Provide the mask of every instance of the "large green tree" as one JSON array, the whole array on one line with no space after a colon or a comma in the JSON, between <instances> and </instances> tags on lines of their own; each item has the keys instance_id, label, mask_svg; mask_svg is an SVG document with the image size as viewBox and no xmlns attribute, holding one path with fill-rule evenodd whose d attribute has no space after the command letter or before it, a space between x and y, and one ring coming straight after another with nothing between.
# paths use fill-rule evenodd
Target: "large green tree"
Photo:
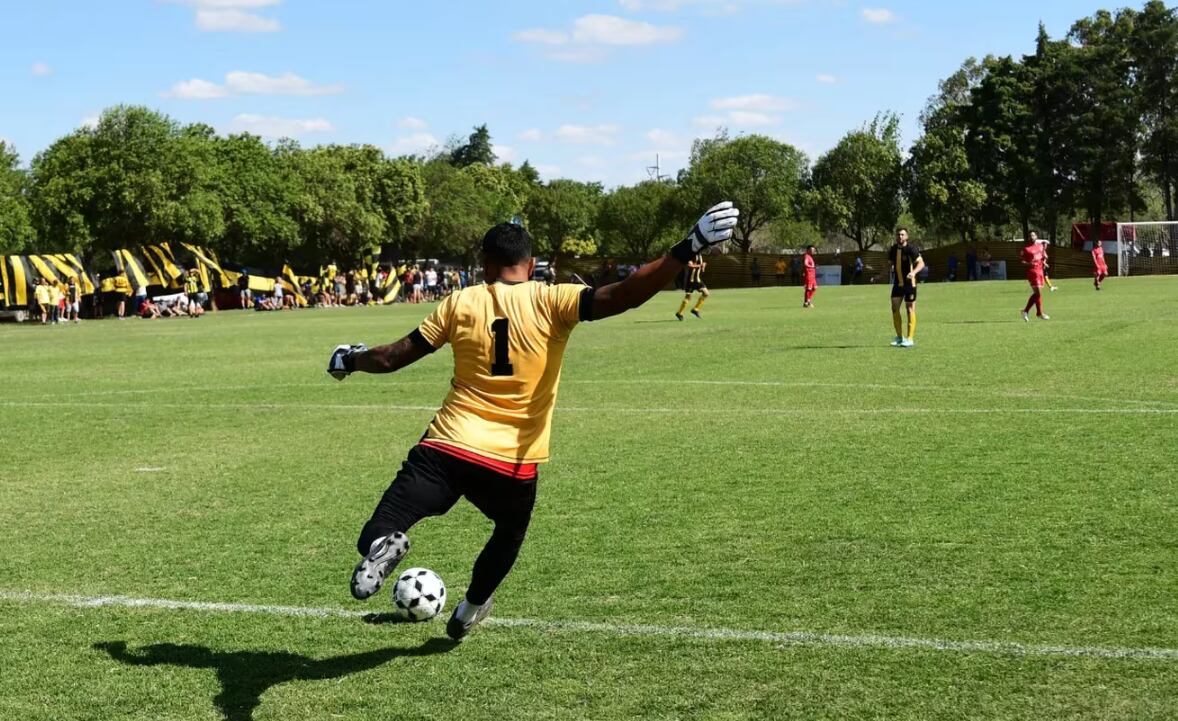
<instances>
[{"instance_id":1,"label":"large green tree","mask_svg":"<svg viewBox=\"0 0 1178 721\"><path fill-rule=\"evenodd\" d=\"M1178 19L1174 11L1159 0L1149 0L1135 20L1130 50L1135 72L1138 107L1144 123L1144 132L1140 155L1144 169L1157 184L1162 194L1167 220L1176 219L1175 194L1178 183Z\"/></svg>"},{"instance_id":2,"label":"large green tree","mask_svg":"<svg viewBox=\"0 0 1178 721\"><path fill-rule=\"evenodd\" d=\"M481 239L488 229L497 224L510 220L522 211L522 201L516 193L509 168L474 165L458 168L436 159L423 168L428 209L413 233L413 248L420 253L456 256L471 264L477 260Z\"/></svg>"},{"instance_id":3,"label":"large green tree","mask_svg":"<svg viewBox=\"0 0 1178 721\"><path fill-rule=\"evenodd\" d=\"M971 92L971 102L966 111L970 128L966 143L970 165L976 178L987 190L987 198L982 210L983 217L993 228L1001 228L1012 222L1017 223L1026 235L1036 206L1034 193L1035 173L1035 125L1031 102L1033 89L1027 68L1010 57L988 59L985 77Z\"/></svg>"},{"instance_id":4,"label":"large green tree","mask_svg":"<svg viewBox=\"0 0 1178 721\"><path fill-rule=\"evenodd\" d=\"M27 193L27 176L19 167L19 157L14 148L0 139L0 254L16 254L28 249L34 234L31 222Z\"/></svg>"},{"instance_id":5,"label":"large green tree","mask_svg":"<svg viewBox=\"0 0 1178 721\"><path fill-rule=\"evenodd\" d=\"M813 173L812 211L820 228L830 232L837 232L855 242L858 249L864 250L887 238L894 230L901 208L902 163L899 142L898 117L893 114L882 114L860 130L849 133L832 149L815 163Z\"/></svg>"},{"instance_id":6,"label":"large green tree","mask_svg":"<svg viewBox=\"0 0 1178 721\"><path fill-rule=\"evenodd\" d=\"M1136 99L1136 86L1130 51L1136 12L1126 9L1113 14L1105 10L1076 22L1067 37L1075 46L1079 82L1065 131L1068 146L1069 166L1066 171L1073 177L1077 204L1096 227L1111 214L1129 210L1142 204L1137 187L1137 154L1141 120Z\"/></svg>"},{"instance_id":7,"label":"large green tree","mask_svg":"<svg viewBox=\"0 0 1178 721\"><path fill-rule=\"evenodd\" d=\"M940 83L938 94L931 98L921 116L923 135L914 143L905 166L905 185L909 207L916 220L935 235L951 235L964 242L975 238L986 196L985 187L976 179L969 161L966 143L968 130L965 113L971 102L971 90L984 78L985 64L971 57L952 75Z\"/></svg>"},{"instance_id":8,"label":"large green tree","mask_svg":"<svg viewBox=\"0 0 1178 721\"><path fill-rule=\"evenodd\" d=\"M474 128L466 143L460 145L451 152L450 160L453 165L461 167L477 164L488 166L494 164L496 157L494 152L488 127L484 124Z\"/></svg>"},{"instance_id":9,"label":"large green tree","mask_svg":"<svg viewBox=\"0 0 1178 721\"><path fill-rule=\"evenodd\" d=\"M38 154L32 165L31 201L43 244L80 250L107 250L167 240L180 240L207 243L223 236L224 219L215 180L216 164L211 130L205 126L182 127L166 116L146 108L121 106L105 111L95 129L79 129Z\"/></svg>"},{"instance_id":10,"label":"large green tree","mask_svg":"<svg viewBox=\"0 0 1178 721\"><path fill-rule=\"evenodd\" d=\"M295 175L289 172L276 153L256 136L243 134L214 140L217 164L216 185L224 216L225 233L213 244L223 257L245 263L270 265L288 255L300 242L300 228L294 217L294 204L296 196Z\"/></svg>"},{"instance_id":11,"label":"large green tree","mask_svg":"<svg viewBox=\"0 0 1178 721\"><path fill-rule=\"evenodd\" d=\"M584 252L587 248L586 241L593 241L596 235L595 222L598 216L598 208L602 198L603 189L600 183L589 183L566 179L557 179L537 188L528 199L526 210L529 230L537 244L536 253L546 254Z\"/></svg>"},{"instance_id":12,"label":"large green tree","mask_svg":"<svg viewBox=\"0 0 1178 721\"><path fill-rule=\"evenodd\" d=\"M715 138L696 140L693 144L689 167L680 173L679 183L682 189L679 217L681 222L693 223L698 215L712 205L725 200L733 201L741 212L734 239L743 252L748 252L753 240L753 235L773 221L794 219L799 215L802 193L808 180L808 163L805 155L793 146L762 135L750 135L732 138L722 133Z\"/></svg>"},{"instance_id":13,"label":"large green tree","mask_svg":"<svg viewBox=\"0 0 1178 721\"><path fill-rule=\"evenodd\" d=\"M633 186L618 187L601 199L596 224L604 252L609 255L640 259L647 259L664 250L679 239L680 226L675 207L677 187L668 181L648 180Z\"/></svg>"}]
</instances>

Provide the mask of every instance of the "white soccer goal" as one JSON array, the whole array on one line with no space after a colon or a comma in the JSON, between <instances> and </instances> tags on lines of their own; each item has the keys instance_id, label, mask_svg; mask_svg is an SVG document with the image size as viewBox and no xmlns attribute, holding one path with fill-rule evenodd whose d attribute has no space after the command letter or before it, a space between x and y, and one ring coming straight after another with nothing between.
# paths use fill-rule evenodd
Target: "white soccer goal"
<instances>
[{"instance_id":1,"label":"white soccer goal","mask_svg":"<svg viewBox=\"0 0 1178 721\"><path fill-rule=\"evenodd\" d=\"M1117 236L1118 276L1136 275L1178 273L1178 221L1117 223Z\"/></svg>"}]
</instances>

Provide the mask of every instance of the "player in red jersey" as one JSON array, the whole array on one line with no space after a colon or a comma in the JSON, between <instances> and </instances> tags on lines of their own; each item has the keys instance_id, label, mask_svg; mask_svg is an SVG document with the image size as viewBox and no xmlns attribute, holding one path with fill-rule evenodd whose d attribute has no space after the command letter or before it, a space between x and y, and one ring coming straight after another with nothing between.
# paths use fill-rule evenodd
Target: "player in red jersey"
<instances>
[{"instance_id":1,"label":"player in red jersey","mask_svg":"<svg viewBox=\"0 0 1178 721\"><path fill-rule=\"evenodd\" d=\"M1036 310L1037 316L1043 320L1048 320L1049 316L1043 313L1041 288L1045 285L1044 268L1044 254L1042 245L1038 243L1033 234L1025 240L1020 259L1023 265L1028 266L1027 277L1032 289L1032 293L1022 313L1023 321L1029 321L1029 311L1033 306Z\"/></svg>"},{"instance_id":2,"label":"player in red jersey","mask_svg":"<svg viewBox=\"0 0 1178 721\"><path fill-rule=\"evenodd\" d=\"M1108 277L1108 269L1103 248L1100 239L1095 240L1091 251L1094 263L1094 282L1095 290L1099 291L1103 280Z\"/></svg>"},{"instance_id":3,"label":"player in red jersey","mask_svg":"<svg viewBox=\"0 0 1178 721\"><path fill-rule=\"evenodd\" d=\"M817 282L816 265L814 257L814 253L816 249L814 245L808 245L803 258L804 274L804 308L809 308L813 307L813 298L818 286Z\"/></svg>"}]
</instances>

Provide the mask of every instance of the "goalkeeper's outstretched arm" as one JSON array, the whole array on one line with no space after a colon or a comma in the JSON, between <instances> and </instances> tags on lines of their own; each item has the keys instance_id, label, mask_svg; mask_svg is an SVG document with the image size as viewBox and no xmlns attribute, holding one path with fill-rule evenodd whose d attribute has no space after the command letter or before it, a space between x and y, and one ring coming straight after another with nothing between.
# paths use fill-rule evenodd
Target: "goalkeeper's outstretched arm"
<instances>
[{"instance_id":1,"label":"goalkeeper's outstretched arm","mask_svg":"<svg viewBox=\"0 0 1178 721\"><path fill-rule=\"evenodd\" d=\"M411 364L431 353L435 350L421 334L419 330L415 330L394 343L370 349L362 344L337 346L329 361L327 372L338 380L342 380L353 372L380 373L391 373Z\"/></svg>"},{"instance_id":2,"label":"goalkeeper's outstretched arm","mask_svg":"<svg viewBox=\"0 0 1178 721\"><path fill-rule=\"evenodd\" d=\"M709 209L700 219L685 239L677 244L664 256L640 267L636 272L620 282L600 287L594 292L591 318L595 320L609 317L640 306L663 288L701 251L730 239L739 216L739 210L730 202L723 202Z\"/></svg>"}]
</instances>

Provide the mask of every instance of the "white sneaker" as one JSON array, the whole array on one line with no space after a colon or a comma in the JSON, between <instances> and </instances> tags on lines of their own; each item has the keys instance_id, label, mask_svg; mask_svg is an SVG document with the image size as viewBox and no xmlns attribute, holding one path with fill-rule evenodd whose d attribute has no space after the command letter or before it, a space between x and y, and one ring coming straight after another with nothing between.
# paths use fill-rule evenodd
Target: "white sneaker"
<instances>
[{"instance_id":1,"label":"white sneaker","mask_svg":"<svg viewBox=\"0 0 1178 721\"><path fill-rule=\"evenodd\" d=\"M903 345L904 338L900 336L896 336L890 345L894 347L899 347Z\"/></svg>"},{"instance_id":2,"label":"white sneaker","mask_svg":"<svg viewBox=\"0 0 1178 721\"><path fill-rule=\"evenodd\" d=\"M470 621L461 621L460 611L465 614L470 605L465 599L457 606L447 624L446 631L448 636L455 641L461 640L476 625L488 616L493 606L493 598L486 601L475 613L474 617Z\"/></svg>"},{"instance_id":3,"label":"white sneaker","mask_svg":"<svg viewBox=\"0 0 1178 721\"><path fill-rule=\"evenodd\" d=\"M1050 320L1050 316L1046 314L1041 314L1043 315L1038 316L1040 320Z\"/></svg>"},{"instance_id":4,"label":"white sneaker","mask_svg":"<svg viewBox=\"0 0 1178 721\"><path fill-rule=\"evenodd\" d=\"M903 338L900 344L900 348L901 347L907 348L914 347L915 344L913 340L908 338Z\"/></svg>"},{"instance_id":5,"label":"white sneaker","mask_svg":"<svg viewBox=\"0 0 1178 721\"><path fill-rule=\"evenodd\" d=\"M1024 322L1029 322L1029 315L1028 311L1022 311L1021 315Z\"/></svg>"},{"instance_id":6,"label":"white sneaker","mask_svg":"<svg viewBox=\"0 0 1178 721\"><path fill-rule=\"evenodd\" d=\"M354 570L351 583L351 594L358 600L364 600L379 591L389 573L409 551L410 544L406 534L397 532L374 541L367 556L358 563Z\"/></svg>"},{"instance_id":7,"label":"white sneaker","mask_svg":"<svg viewBox=\"0 0 1178 721\"><path fill-rule=\"evenodd\" d=\"M1051 292L1055 292L1058 288L1058 286L1051 286L1050 289Z\"/></svg>"}]
</instances>

